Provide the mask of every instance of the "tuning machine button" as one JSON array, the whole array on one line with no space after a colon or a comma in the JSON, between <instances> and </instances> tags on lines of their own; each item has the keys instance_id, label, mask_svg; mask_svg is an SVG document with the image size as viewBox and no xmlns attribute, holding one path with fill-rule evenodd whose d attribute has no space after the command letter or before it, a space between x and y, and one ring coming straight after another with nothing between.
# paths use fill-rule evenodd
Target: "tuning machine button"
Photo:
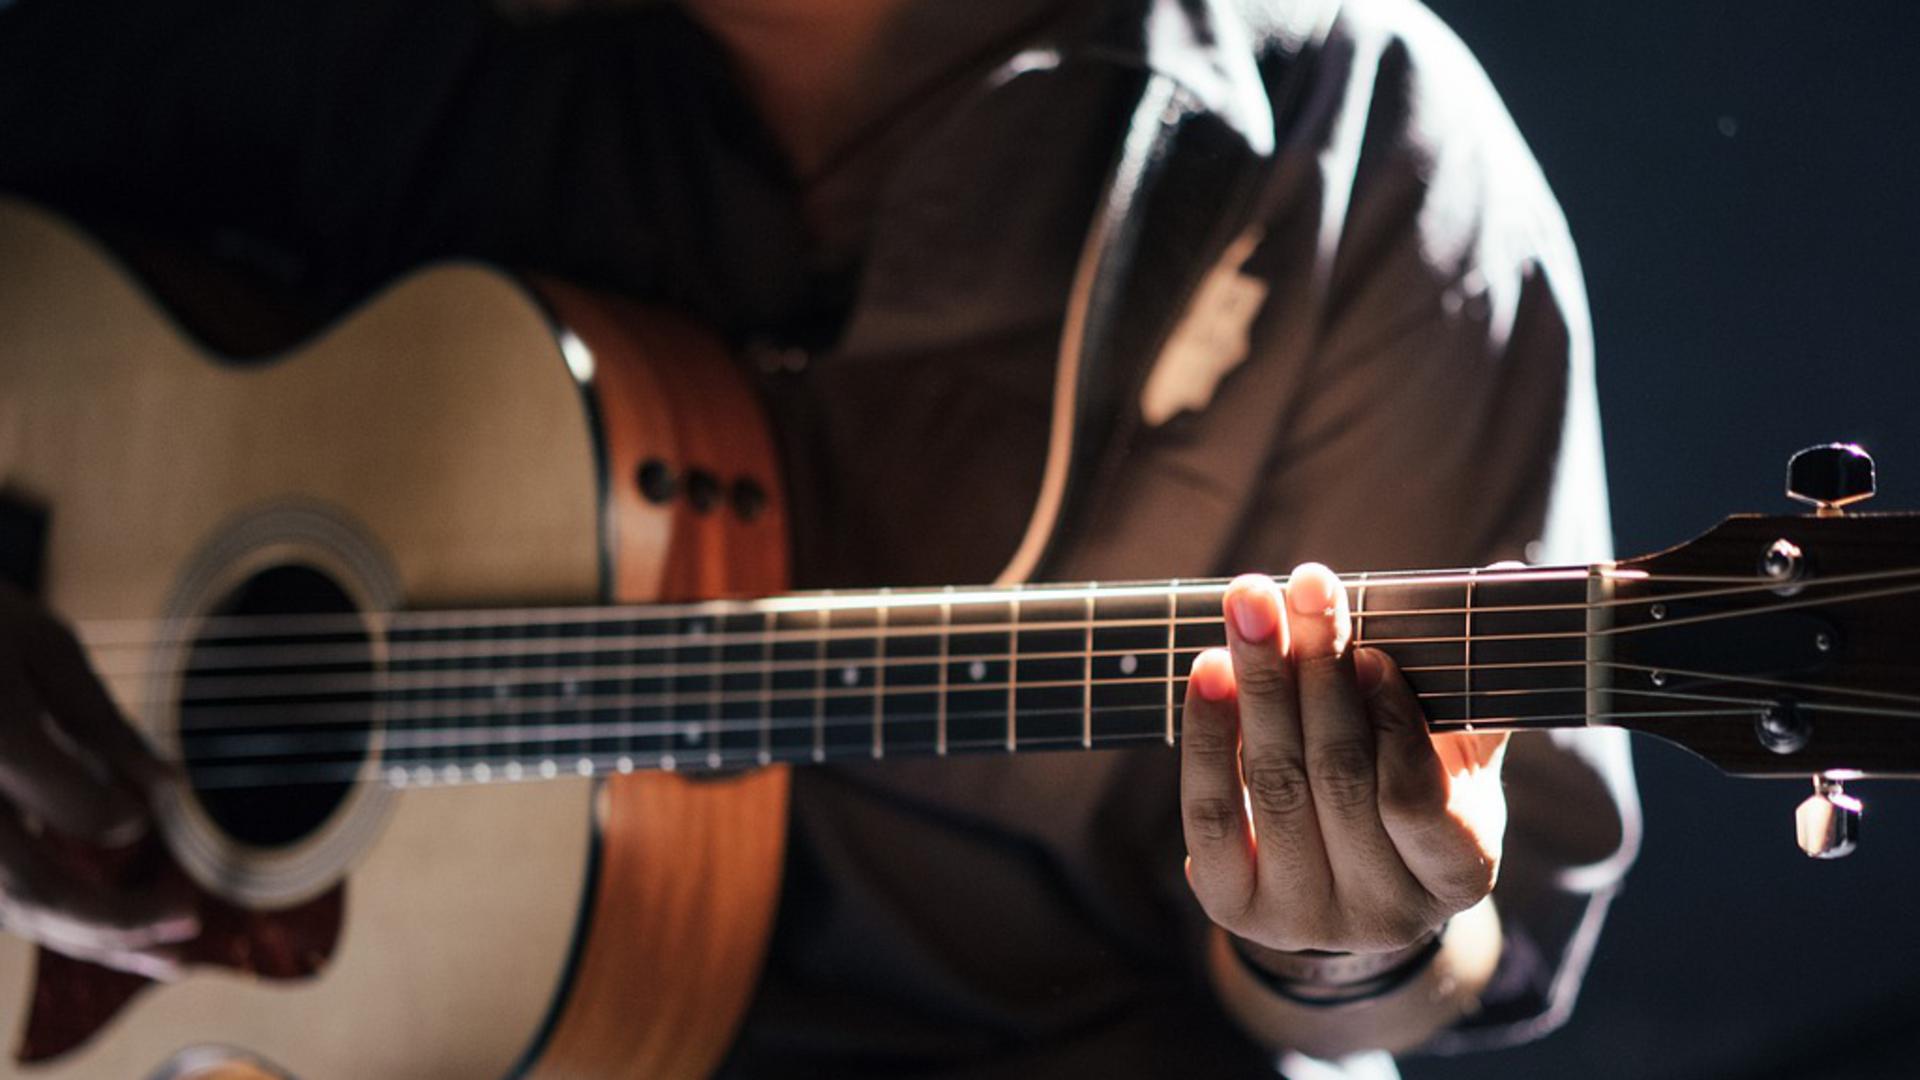
<instances>
[{"instance_id":1,"label":"tuning machine button","mask_svg":"<svg viewBox=\"0 0 1920 1080\"><path fill-rule=\"evenodd\" d=\"M1874 461L1862 448L1855 444L1833 443L1806 448L1793 455L1789 461L1786 489L1790 498L1815 506L1818 516L1837 516L1848 505L1871 497L1876 491Z\"/></svg>"},{"instance_id":2,"label":"tuning machine button","mask_svg":"<svg viewBox=\"0 0 1920 1080\"><path fill-rule=\"evenodd\" d=\"M1840 858L1852 853L1856 849L1863 806L1860 800L1845 793L1839 779L1823 774L1813 777L1814 794L1801 803L1796 811L1796 832L1799 846L1810 857L1824 859Z\"/></svg>"}]
</instances>

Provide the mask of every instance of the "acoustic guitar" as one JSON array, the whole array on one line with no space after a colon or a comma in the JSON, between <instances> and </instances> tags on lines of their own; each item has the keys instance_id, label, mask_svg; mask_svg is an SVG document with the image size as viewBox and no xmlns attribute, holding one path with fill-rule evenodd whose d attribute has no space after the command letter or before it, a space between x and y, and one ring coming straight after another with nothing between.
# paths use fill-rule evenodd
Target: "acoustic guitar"
<instances>
[{"instance_id":1,"label":"acoustic guitar","mask_svg":"<svg viewBox=\"0 0 1920 1080\"><path fill-rule=\"evenodd\" d=\"M80 871L131 883L179 874L200 896L203 926L185 979L161 986L0 937L1 1075L26 1077L701 1076L724 1054L756 980L779 888L789 766L844 760L1176 744L1186 669L1199 649L1221 643L1220 580L787 594L781 477L754 396L714 343L670 315L477 266L447 265L412 275L290 354L241 365L203 351L96 242L38 210L0 203L0 527L7 570L72 622L117 702L188 781L161 809L156 836L131 851L97 852L46 834L45 845ZM1912 655L1920 518L1843 512L1873 484L1865 455L1836 445L1796 458L1793 484L1817 514L1734 518L1692 543L1648 558L1591 566L1348 575L1358 640L1388 650L1408 673L1436 731L1616 725L1674 740L1738 775L1814 777L1818 793L1801 810L1804 846L1831 855L1851 845L1850 776L1920 772Z\"/></svg>"}]
</instances>

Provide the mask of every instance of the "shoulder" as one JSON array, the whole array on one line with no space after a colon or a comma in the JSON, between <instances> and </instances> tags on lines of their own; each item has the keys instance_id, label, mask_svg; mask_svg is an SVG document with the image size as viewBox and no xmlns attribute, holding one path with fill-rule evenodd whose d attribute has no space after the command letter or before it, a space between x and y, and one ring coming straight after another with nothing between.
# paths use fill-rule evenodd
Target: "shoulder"
<instances>
[{"instance_id":1,"label":"shoulder","mask_svg":"<svg viewBox=\"0 0 1920 1080\"><path fill-rule=\"evenodd\" d=\"M1299 177L1281 215L1316 209L1312 254L1330 291L1321 300L1333 311L1358 307L1372 322L1404 323L1478 307L1498 343L1519 313L1523 291L1545 302L1576 335L1585 332L1586 298L1568 225L1539 165L1484 69L1457 35L1417 0L1347 0L1322 9L1331 13L1319 42L1302 53L1287 41L1302 23L1295 0L1248 0L1244 7L1264 62L1300 55L1299 82L1280 114L1280 168ZM1287 76L1276 66L1268 66L1270 85Z\"/></svg>"},{"instance_id":2,"label":"shoulder","mask_svg":"<svg viewBox=\"0 0 1920 1080\"><path fill-rule=\"evenodd\" d=\"M1578 279L1565 219L1536 160L1483 67L1457 35L1418 0L1349 0L1318 4L1284 0L1245 0L1243 7L1263 57L1293 56L1301 28L1312 23L1299 12L1316 6L1331 15L1321 41L1307 53L1304 79L1280 140L1285 150L1311 155L1330 209L1341 213L1348 239L1378 244L1380 230L1418 237L1424 254L1440 269L1464 270L1469 263L1511 265L1545 259L1566 262L1565 273Z\"/></svg>"}]
</instances>

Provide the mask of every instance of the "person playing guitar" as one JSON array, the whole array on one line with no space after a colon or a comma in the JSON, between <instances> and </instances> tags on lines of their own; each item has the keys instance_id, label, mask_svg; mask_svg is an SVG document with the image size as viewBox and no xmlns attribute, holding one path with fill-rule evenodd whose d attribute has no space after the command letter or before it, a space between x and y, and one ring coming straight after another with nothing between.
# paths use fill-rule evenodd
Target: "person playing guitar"
<instances>
[{"instance_id":1,"label":"person playing guitar","mask_svg":"<svg viewBox=\"0 0 1920 1080\"><path fill-rule=\"evenodd\" d=\"M546 14L479 11L466 0L359 4L19 0L0 11L0 187L96 219L161 226L337 308L420 262L467 255L671 306L714 326L742 359L771 418L790 508L794 584L816 588L1218 575L1325 557L1347 566L1456 566L1602 559L1609 537L1585 297L1565 223L1505 111L1462 45L1411 0L1268 0L1258 10L1146 0L1001 0L983 5L705 0ZM1244 575L1224 595L1224 641L1192 663L1181 745L1085 755L839 763L795 771L778 920L746 1019L715 1068L723 1075L1271 1074L1279 1050L1390 1070L1368 1052L1491 1045L1540 1033L1565 1019L1604 907L1635 849L1638 810L1620 733L1428 735L1421 702L1384 652L1356 647L1349 592L1325 566L1306 562L1285 583ZM146 976L175 978L200 924L185 893L115 889L75 876L42 850L42 828L111 847L140 834L176 773L125 724L71 632L29 596L8 589L0 609L0 923L49 949Z\"/></svg>"}]
</instances>

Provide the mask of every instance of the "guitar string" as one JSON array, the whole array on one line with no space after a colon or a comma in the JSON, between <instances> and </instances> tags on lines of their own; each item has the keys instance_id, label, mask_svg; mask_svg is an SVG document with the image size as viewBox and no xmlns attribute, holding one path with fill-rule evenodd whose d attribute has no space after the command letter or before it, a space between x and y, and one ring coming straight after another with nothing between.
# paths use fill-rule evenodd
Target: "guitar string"
<instances>
[{"instance_id":1,"label":"guitar string","mask_svg":"<svg viewBox=\"0 0 1920 1080\"><path fill-rule=\"evenodd\" d=\"M485 608L439 611L238 616L80 621L77 628L90 648L148 648L164 644L180 645L231 626L233 633L279 638L293 635L273 631L283 624L318 624L326 628L307 631L315 637L366 632L372 619L384 634L477 629L488 626L580 625L659 622L675 619L717 620L785 614L805 616L900 607L938 608L942 593L885 591L870 594L804 593L756 599L704 601L680 605L581 606L519 609ZM1695 581L1725 583L1727 588L1572 603L1474 606L1475 613L1573 611L1728 597L1758 592L1813 589L1917 575L1920 566L1799 580L1622 572L1601 578L1638 584ZM1228 579L1179 585L1041 586L1026 590L956 592L954 604L1033 603L1054 600L1078 603L1090 592L1099 600L1208 597L1224 593ZM1480 572L1481 586L1582 582L1592 575L1587 568ZM1347 584L1348 591L1463 584L1470 576L1456 571L1435 571L1430 579L1411 574ZM1379 616L1465 614L1468 608L1439 607L1377 612ZM115 631L162 626L173 634L126 635ZM1017 624L981 623L985 629L1004 629ZM683 636L671 632L655 636L671 642ZM1062 628L1077 625L1073 620L1061 620ZM800 629L795 634L820 633L814 629Z\"/></svg>"},{"instance_id":2,"label":"guitar string","mask_svg":"<svg viewBox=\"0 0 1920 1080\"><path fill-rule=\"evenodd\" d=\"M421 719L407 714L381 718L382 743L407 749L434 746L491 746L500 742L571 742L630 736L683 736L711 720L728 730L758 730L761 726L811 728L819 721L827 728L872 728L872 715L836 715L817 717L713 717L709 714L681 719L602 721L582 719L573 723L542 723L509 732L496 724L415 728L398 725ZM289 740L313 740L315 733L268 734L187 728L179 736L199 746L273 746ZM1510 698L1551 694L1584 694L1584 688L1507 688L1469 692L1430 692L1414 695L1422 701L1445 701L1466 698ZM1771 701L1660 690L1616 690L1622 694L1674 700L1703 701L1760 707ZM1086 685L1078 680L1058 680L1044 684L983 684L969 688L983 694L1001 694L1007 690L1078 690ZM722 697L705 694L681 702L710 711L722 703L754 703L753 693ZM595 713L623 707L617 697L591 703L562 702L563 708L574 713ZM923 724L930 716L919 711L890 711L884 715L886 724ZM1005 721L1005 709L975 709L947 715ZM1020 715L1082 714L1084 709L1020 709ZM1139 703L1094 706L1094 716L1113 709L1134 709ZM1128 686L1160 686L1163 678L1132 678ZM358 742L362 732L336 732L336 742ZM456 713L441 718L472 722L471 713ZM786 701L811 701L811 694L797 694ZM214 761L218 758L196 752L196 762ZM259 757L259 753L230 753L229 757ZM363 717L359 726L370 731L374 725ZM1506 721L1525 721L1529 718L1510 714ZM289 757L299 757L308 751L292 751ZM865 698L840 698L860 702Z\"/></svg>"},{"instance_id":3,"label":"guitar string","mask_svg":"<svg viewBox=\"0 0 1920 1080\"><path fill-rule=\"evenodd\" d=\"M531 769L523 762L391 762L363 761L329 763L221 765L193 772L192 785L198 791L299 783L382 784L413 789L464 786L474 783L646 771L703 771L788 761L781 754L766 755L755 749L721 747L708 756L687 750L684 757L672 751L590 751L571 755L573 768L562 768L559 758L547 758ZM1682 710L1597 714L1593 719L1600 721L1751 716L1750 709L1688 709ZM1165 745L1165 734L1156 723L1151 731L1109 733L1098 736L1099 748L1113 748L1124 744ZM1019 748L1045 751L1081 747L1080 734L1026 736L1019 741ZM979 739L951 738L950 747L962 751L1007 752L1004 735L997 730ZM1845 713L1915 719L1920 713L1802 703L1801 709L1818 713ZM863 741L846 744L858 753L829 753L830 759L872 759L869 744ZM932 756L932 741L900 745L918 756ZM1535 718L1539 721L1588 721L1585 713ZM1161 713L1161 705L1131 706L1125 711ZM811 752L811 745L786 748L799 760ZM1510 729L1492 721L1480 733ZM1466 733L1446 730L1435 734Z\"/></svg>"},{"instance_id":4,"label":"guitar string","mask_svg":"<svg viewBox=\"0 0 1920 1080\"><path fill-rule=\"evenodd\" d=\"M455 670L395 671L368 666L360 670L319 674L243 675L195 679L195 694L180 700L185 704L253 697L280 698L305 694L393 691L398 689L428 692L528 681L527 676L536 674L543 681L597 681L610 678L651 676L661 665L590 665L567 667L460 668ZM1839 604L1920 591L1920 583L1841 595L1785 600L1771 606L1703 614L1598 630L1401 638L1360 637L1355 644L1374 647L1503 642L1511 644L1558 640L1578 640L1754 616L1821 604ZM684 673L690 664L716 677L758 675L763 669L761 660L688 660L675 655L666 660L667 674ZM829 669L858 666L862 657L825 657L825 661L775 661ZM1004 662L1023 655L1016 651L954 657L954 661ZM925 662L923 657L897 656L881 662ZM1053 631L1072 631L1076 623L1044 624ZM1195 618L1189 625L1218 625L1218 618ZM687 645L682 649L724 649L719 645ZM1158 649L1131 650L1141 655L1158 654ZM763 643L759 637L749 637L750 643ZM1049 631L1029 628L1028 634Z\"/></svg>"},{"instance_id":5,"label":"guitar string","mask_svg":"<svg viewBox=\"0 0 1920 1080\"><path fill-rule=\"evenodd\" d=\"M1844 687L1805 683L1747 675L1738 676L1719 674L1692 669L1607 661L1605 665L1616 669L1637 671L1651 674L1657 672L1666 677L1699 678L1727 682L1736 682L1769 688L1812 693L1840 694L1899 702L1920 703L1920 695L1853 687Z\"/></svg>"},{"instance_id":6,"label":"guitar string","mask_svg":"<svg viewBox=\"0 0 1920 1080\"><path fill-rule=\"evenodd\" d=\"M692 659L684 656L652 662L623 664L601 662L560 666L413 669L400 671L366 662L350 671L313 674L259 674L227 677L200 675L193 678L194 694L178 699L183 705L316 694L480 690L497 691L500 686L533 682L586 683L622 679L692 677L740 678L754 675L818 671L835 675L849 668L904 668L934 665L934 655L895 654L812 657L765 661L758 659ZM1058 651L995 651L948 653L948 667L964 670L972 665L1120 658L1156 658L1170 653L1164 645L1137 647ZM1357 647L1383 648L1462 643L1464 638L1439 636L1426 638L1359 638L1352 643ZM1224 646L1224 640L1175 645L1172 654ZM1517 636L1503 639L1511 644L1551 639L1573 646L1577 639ZM1483 644L1491 639L1484 636L1472 639Z\"/></svg>"},{"instance_id":7,"label":"guitar string","mask_svg":"<svg viewBox=\"0 0 1920 1080\"><path fill-rule=\"evenodd\" d=\"M455 661L545 653L585 657L611 653L696 649L789 642L808 644L824 640L876 641L895 638L932 638L944 634L1037 633L1164 628L1169 620L1152 618L932 626L856 627L788 630L712 631L694 634L532 639L533 647L501 648L502 644L524 646L527 639L385 642L381 651L394 663L433 659ZM1783 610L1823 603L1843 603L1909 591L1918 585L1839 596L1824 595L1733 612L1716 612L1604 629L1594 634L1617 634ZM124 678L178 670L188 674L210 671L231 672L237 668L294 666L262 656L258 663L196 662L182 668L156 663L150 653L135 664L102 665L102 674ZM1532 641L1555 638L1586 639L1590 631L1577 631L1383 638L1368 639L1361 644L1389 641L1411 645ZM1474 609L1482 619L1518 611L1587 611L1585 605L1516 605ZM1367 611L1365 619L1466 615L1467 608ZM271 683L258 696L280 696L297 671L280 670L272 675L253 677ZM332 666L366 659L371 644L335 645L354 654L350 660L332 660ZM1218 615L1176 617L1174 625L1211 625L1219 623ZM233 651L298 649L277 644L226 646ZM303 676L329 684L351 673ZM592 672L571 668L555 678L591 677ZM489 682L484 669L464 668L476 682ZM1664 604L1675 597L1634 602ZM668 643L648 649L654 639ZM246 675L227 675L228 679L246 679ZM329 664L316 663L298 666L323 667ZM423 646L432 656L418 655Z\"/></svg>"},{"instance_id":8,"label":"guitar string","mask_svg":"<svg viewBox=\"0 0 1920 1080\"><path fill-rule=\"evenodd\" d=\"M1687 622L1694 622L1739 617L1754 614L1758 614L1787 607L1797 607L1820 603L1844 603L1868 597L1890 595L1913 590L1914 586L1910 587L1863 591L1838 597L1824 596L1810 597L1771 606L1767 608L1751 609L1734 612L1720 612L1688 619ZM555 709L573 707L593 708L591 704L580 706L569 706L564 699L547 701L522 699L520 703L523 709L528 706ZM1767 680L1766 684L1778 687L1809 689L1821 692L1847 692L1836 688L1826 688L1811 684L1791 683ZM1540 694L1558 692L1583 692L1585 687L1573 688L1569 687L1559 691L1545 688L1538 689L1516 688L1515 692ZM1621 628L1616 629L1659 628L1663 626L1684 625L1679 619L1671 622L1663 623L1641 624L1637 627ZM1709 673L1691 673L1701 677L1723 681L1743 681L1737 678ZM539 669L523 668L514 670L519 674L551 674ZM1082 679L1061 682L1056 685L1078 687L1087 681ZM841 660L852 660L856 663L847 666L860 667L859 661L866 658L854 657L852 658L834 658ZM823 696L820 689L810 688L810 695L816 698ZM1749 702L1741 699L1741 704L1758 705L1768 704L1763 700ZM1049 629L1067 629L1059 624L1040 624ZM1164 624L1162 620L1145 621L1146 625L1155 626ZM911 662L923 658L911 657L899 657L902 662ZM870 695L862 692L844 695L865 697ZM709 702L711 708L718 709L719 701ZM1386 613L1368 613L1372 617L1380 617ZM1143 681L1157 683L1160 679L1156 677L1152 679ZM1075 659L1085 654L1067 654ZM1216 622L1212 618L1194 621ZM1103 652L1123 652L1119 650L1103 650ZM1150 650L1136 650L1135 653L1144 653ZM1645 666L1638 666L1636 670L1646 670ZM1198 650L1184 650L1176 648L1174 652ZM541 741L556 741L549 737ZM1091 663L1091 657L1087 655L1087 660ZM469 708L461 712L472 712ZM756 721L748 722L758 726ZM754 673L758 674L759 670L755 668ZM712 674L725 674L717 671ZM755 694L759 695L760 691L756 689ZM970 632L976 628L968 628ZM1089 673L1088 680L1093 677ZM284 685L280 690L284 693ZM1151 650L1156 653L1160 650Z\"/></svg>"},{"instance_id":9,"label":"guitar string","mask_svg":"<svg viewBox=\"0 0 1920 1080\"><path fill-rule=\"evenodd\" d=\"M416 728L397 726L420 718L409 716L387 717L380 726L382 746L394 749L445 749L554 743L592 742L639 737L668 739L697 738L713 733L788 730L845 730L857 733L872 732L873 715L717 717L719 706L725 701L748 704L759 696L744 693L736 695L700 695L682 703L703 709L702 717L607 721L587 719L566 723L548 721L507 731L498 726ZM301 759L320 752L314 733L206 733L203 728L180 731L182 742L209 750L191 755L196 768L218 763L225 748L225 760L272 758L271 748L286 742L301 745L278 756ZM1743 706L1746 714L1774 703L1769 699L1656 689L1616 688L1606 692L1665 701L1695 701ZM1585 686L1415 693L1418 700L1434 702L1478 698L1539 697L1550 694L1585 694ZM1585 717L1585 713L1526 716L1498 714L1469 722L1441 718L1441 731L1510 726L1537 726L1548 717ZM550 701L543 703L572 712L591 713L623 708L617 697L590 703ZM883 713L884 723L898 727L926 723L933 714L908 711ZM331 732L343 748L364 747L374 726L363 718L364 732ZM1004 709L949 711L950 717L1003 721L1007 715ZM1018 716L1088 715L1083 708L1032 708L1018 710ZM1162 706L1136 703L1097 706L1094 716ZM1036 687L1018 683L1019 689L1083 689L1083 681L1063 680ZM974 689L996 695L1009 688L1007 684L987 684ZM1161 678L1132 679L1128 685L1159 687ZM472 720L473 716L461 713L444 719ZM262 749L231 752L234 745Z\"/></svg>"},{"instance_id":10,"label":"guitar string","mask_svg":"<svg viewBox=\"0 0 1920 1080\"><path fill-rule=\"evenodd\" d=\"M331 724L363 725L375 704L397 719L416 721L471 719L486 716L517 720L539 709L592 710L650 708L754 702L787 704L817 699L867 701L923 696L936 690L937 683L896 682L886 691L851 680L834 687L824 678L778 689L759 679L755 685L724 688L679 687L673 691L609 694L593 692L537 696L389 697L359 701L333 701L274 704L215 704L193 706L195 734L235 729L310 729ZM1920 704L1920 696L1728 674L1599 660L1598 665L1615 670L1664 674L1812 693L1848 695ZM1156 686L1168 679L1165 669L1138 676L1092 674L1066 678L948 682L952 692ZM1473 691L1416 691L1416 696L1427 699L1584 693L1586 686L1513 686ZM1476 671L1516 671L1589 666L1585 659L1473 665ZM1432 665L1401 668L1407 674L1440 674L1467 671L1467 665ZM1156 650L1139 653L1155 658L1203 651L1190 648L1169 654ZM869 665L847 664L841 670L852 670L858 679ZM611 677L588 682L627 681ZM263 723L254 718L270 718L278 723ZM1632 692L1631 688L1615 687L1616 692Z\"/></svg>"},{"instance_id":11,"label":"guitar string","mask_svg":"<svg viewBox=\"0 0 1920 1080\"><path fill-rule=\"evenodd\" d=\"M885 589L867 592L822 590L753 598L714 599L679 603L640 603L608 606L559 605L525 608L486 607L385 613L394 618L426 628L438 625L529 625L708 617L724 613L804 615L882 607L961 607L1009 604L1017 597L1024 603L1054 599L1077 601L1089 590L1106 600L1215 596L1225 591L1231 578L1108 583L1095 590L1078 583L942 589ZM82 619L78 625L88 640L146 643L159 639L137 632L156 627L173 629L188 621L217 629L233 626L236 631L265 634L279 626L322 628L313 633L336 633L363 628L362 616L350 613L267 614L215 616L200 620L174 618ZM1393 572L1370 581L1368 587L1378 589L1466 582L1467 573L1455 570ZM1592 573L1587 567L1560 567L1488 572L1507 582L1584 582ZM1622 571L1620 577L1638 581L1647 575ZM1739 582L1762 580L1743 575Z\"/></svg>"},{"instance_id":12,"label":"guitar string","mask_svg":"<svg viewBox=\"0 0 1920 1080\"><path fill-rule=\"evenodd\" d=\"M398 689L400 693L425 695L459 689L483 691L469 697L388 697L386 702L422 702L448 707L444 713L421 713L423 718L462 715L474 704L491 701L504 711L513 703L541 700L511 693L507 688L549 683L587 685L612 682L635 683L637 667L596 667L592 676L575 679L550 677L510 679L455 685L425 683ZM755 661L748 667L727 668L727 664L744 662L680 663L674 677L741 681L744 676L817 673L824 680L843 679L850 668L860 677L869 669L937 668L936 656L842 657L824 668L817 660ZM985 665L1007 664L1016 654L1022 663L1080 660L1151 660L1197 653L1218 645L1187 645L1168 650L1164 647L1040 653L951 654L946 662L953 690L1007 688L999 682L951 681L953 670L967 671L975 662ZM259 703L258 698L236 701L215 694L200 698L182 698L199 717L302 716L323 718L333 714L361 716L353 702L324 701ZM1577 659L1463 664L1399 665L1401 673L1412 675L1475 671L1586 667L1585 657ZM1068 681L1073 685L1109 686L1163 681L1163 673L1132 680L1122 675L1099 674ZM824 692L833 697L867 697L876 691L843 683ZM938 684L934 684L894 683L888 692L921 692ZM536 676L555 669L505 669L510 674ZM634 702L664 702L664 696L637 695ZM554 700L598 700L594 694L578 694ZM323 723L324 719L299 720L297 727ZM741 695L762 693L761 687L733 691ZM1378 647L1377 641L1361 640L1358 647ZM663 672L655 681L665 682L664 666L649 669ZM1015 682L1022 687L1039 685L1027 679ZM380 691L357 691L368 698ZM235 726L255 726L240 718Z\"/></svg>"},{"instance_id":13,"label":"guitar string","mask_svg":"<svg viewBox=\"0 0 1920 1080\"><path fill-rule=\"evenodd\" d=\"M983 725L981 735L973 739L955 739L960 744L1005 749L1004 733L997 726L1004 717L1000 710L962 710L950 713L951 719L975 721ZM672 743L672 748L625 752L675 757L685 753L684 761L693 762L702 759L697 752L704 744L700 742L680 742L683 731L706 730L700 722L689 725L677 723L672 730L652 733L663 741ZM1669 712L1602 713L1602 718L1627 717L1711 715L1750 715L1750 709L1710 709ZM423 767L441 769L452 762L427 760L415 761L393 760L379 766L381 771L399 767L413 770ZM571 738L557 732L553 737L533 740L540 743L565 744L575 743L584 744L603 741L582 734ZM722 721L726 731L756 734L761 727L759 721ZM1159 713L1162 707L1155 703L1116 707L1113 711L1121 713ZM806 718L792 718L781 725L781 730L812 732L812 722ZM1586 720L1585 714L1549 714L1532 720L1535 724L1568 720ZM842 750L858 745L861 752L852 756L871 757L870 743L851 742L830 744L829 749ZM1035 711L1034 715L1066 717L1079 714L1078 708L1062 707ZM1019 745L1048 742L1063 737L1029 734L1019 739ZM812 741L783 745L785 751L800 754L812 750ZM1100 735L1103 744L1108 738L1129 738L1131 733L1119 732ZM1164 733L1156 726L1154 732L1133 733L1152 736L1164 742ZM591 756L583 752L563 755L534 755L552 757L574 757ZM356 755L353 765L362 766L373 764L359 760L365 755ZM287 755L288 761L309 758L313 755ZM1436 734L1465 733L1464 729L1436 731ZM1490 723L1489 728L1475 730L1507 730ZM732 747L736 754L745 753L746 747ZM895 746L916 746L921 744L895 742ZM302 761L301 764L344 764L340 762L314 763ZM249 759L253 765L266 766L261 761ZM857 725L841 725L848 730ZM1524 726L1515 726L1514 730L1524 730ZM921 714L922 723L929 717ZM216 765L212 768L234 768Z\"/></svg>"},{"instance_id":14,"label":"guitar string","mask_svg":"<svg viewBox=\"0 0 1920 1080\"><path fill-rule=\"evenodd\" d=\"M434 646L432 659L463 660L487 656L521 656L547 652L571 655L646 651L652 640L667 642L653 650L712 648L782 641L809 644L822 640L872 641L882 637L931 638L945 634L1038 633L1092 629L1159 629L1169 625L1165 617L1124 620L962 624L950 626L898 626L877 634L874 627L829 628L813 630L766 630L604 638L540 638L533 649L497 649L504 641L440 641L423 643L389 642L384 651L402 653L422 644ZM1765 607L1719 612L1609 628L1598 634L1634 632L1720 618L1745 616L1822 603L1843 603L1919 589L1920 585L1783 602ZM1587 638L1588 630L1503 634L1411 636L1369 639L1416 644L1537 640L1553 638ZM1465 608L1367 611L1365 619L1465 614ZM157 670L176 670L171 666L153 665L138 667L106 667L104 673L120 676L135 676ZM1220 621L1217 615L1176 617L1174 625L1215 625ZM184 671L233 670L234 664L191 665ZM1476 608L1482 618L1507 613L1508 608ZM363 659L371 645L346 646ZM1559 611L1582 611L1581 605L1561 605ZM394 661L423 659L412 655L394 655ZM272 677L277 680L291 674L283 671ZM250 648L271 649L277 646L261 645Z\"/></svg>"}]
</instances>

